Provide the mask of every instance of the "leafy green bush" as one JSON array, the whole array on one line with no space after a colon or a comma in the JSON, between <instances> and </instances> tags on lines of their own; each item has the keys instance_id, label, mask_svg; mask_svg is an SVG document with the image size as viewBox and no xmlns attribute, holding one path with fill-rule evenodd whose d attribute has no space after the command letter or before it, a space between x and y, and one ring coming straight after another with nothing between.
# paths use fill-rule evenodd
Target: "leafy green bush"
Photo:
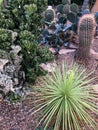
<instances>
[{"instance_id":1,"label":"leafy green bush","mask_svg":"<svg viewBox=\"0 0 98 130\"><path fill-rule=\"evenodd\" d=\"M45 74L45 73L47 73L38 66L42 63L48 62L46 61L51 61L53 59L53 55L52 54L48 49L49 48L45 47L43 48L36 43L35 43L34 39L34 35L32 35L32 33L26 30L23 30L25 31L21 31L19 34L19 38L18 36L19 41L17 40L19 45L22 47L23 61L23 69L25 70L26 74L26 79L28 82L32 82L33 83L37 77L38 76Z\"/></svg>"},{"instance_id":2,"label":"leafy green bush","mask_svg":"<svg viewBox=\"0 0 98 130\"><path fill-rule=\"evenodd\" d=\"M95 93L92 88L92 82L95 79L90 77L92 73L89 72L88 75L86 69L83 68L76 65L68 66L67 64L65 67L63 63L62 68L63 69L57 68L55 72L52 72L51 77L49 74L41 80L41 86L36 86L34 93L35 94L35 98L36 106L31 110L32 114L33 114L39 111L41 112L41 116L40 123L42 122L44 127L44 130L46 130L51 123L53 123L54 129L55 130L82 130L82 129L81 125L90 127L95 130L97 130L96 123L91 116L89 112L93 111L91 112L98 114L98 106L95 105L93 101L95 100L98 101L98 99Z\"/></svg>"}]
</instances>

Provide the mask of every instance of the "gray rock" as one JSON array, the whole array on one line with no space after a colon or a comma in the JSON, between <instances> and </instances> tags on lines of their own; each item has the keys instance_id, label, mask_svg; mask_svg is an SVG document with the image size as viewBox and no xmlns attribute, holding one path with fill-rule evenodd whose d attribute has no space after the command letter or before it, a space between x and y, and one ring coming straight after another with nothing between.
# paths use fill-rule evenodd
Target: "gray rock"
<instances>
[{"instance_id":1,"label":"gray rock","mask_svg":"<svg viewBox=\"0 0 98 130\"><path fill-rule=\"evenodd\" d=\"M16 46L14 45L13 44L12 49L9 53L9 55L7 52L3 51L2 50L3 54L0 58L0 93L2 96L2 93L5 94L5 97L7 93L11 91L16 93L20 95L20 96L24 96L26 92L24 92L26 86L24 85L25 83L25 74L23 70L22 71L22 67L21 64L23 59L21 54L20 56L19 53L21 51L21 47L20 46ZM12 57L9 57L10 56Z\"/></svg>"},{"instance_id":2,"label":"gray rock","mask_svg":"<svg viewBox=\"0 0 98 130\"><path fill-rule=\"evenodd\" d=\"M6 59L0 59L0 71L3 71L4 70L4 66L10 61Z\"/></svg>"},{"instance_id":3,"label":"gray rock","mask_svg":"<svg viewBox=\"0 0 98 130\"><path fill-rule=\"evenodd\" d=\"M4 74L0 72L0 86L4 87L3 88L2 90L5 94L10 91L14 91L13 84L13 82L10 76Z\"/></svg>"}]
</instances>

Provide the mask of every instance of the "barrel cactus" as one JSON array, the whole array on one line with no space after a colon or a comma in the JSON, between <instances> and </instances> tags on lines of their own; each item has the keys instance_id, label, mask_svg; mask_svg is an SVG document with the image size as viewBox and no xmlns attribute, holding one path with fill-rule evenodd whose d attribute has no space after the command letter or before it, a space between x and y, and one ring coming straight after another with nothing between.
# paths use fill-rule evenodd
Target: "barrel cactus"
<instances>
[{"instance_id":1,"label":"barrel cactus","mask_svg":"<svg viewBox=\"0 0 98 130\"><path fill-rule=\"evenodd\" d=\"M76 54L76 58L79 60L83 61L87 61L89 57L90 48L93 41L95 31L96 25L96 23L93 15L91 14L85 14L87 15L83 15L80 20L78 25L78 29L79 41L79 47Z\"/></svg>"},{"instance_id":2,"label":"barrel cactus","mask_svg":"<svg viewBox=\"0 0 98 130\"><path fill-rule=\"evenodd\" d=\"M79 12L79 8L77 4L74 3L70 5L70 10L75 13L78 13Z\"/></svg>"},{"instance_id":3,"label":"barrel cactus","mask_svg":"<svg viewBox=\"0 0 98 130\"><path fill-rule=\"evenodd\" d=\"M67 4L63 6L63 12L64 14L68 14L70 10L70 6L71 5Z\"/></svg>"},{"instance_id":4,"label":"barrel cactus","mask_svg":"<svg viewBox=\"0 0 98 130\"><path fill-rule=\"evenodd\" d=\"M63 4L59 4L57 7L57 12L62 13L63 13L63 9L64 5Z\"/></svg>"},{"instance_id":5,"label":"barrel cactus","mask_svg":"<svg viewBox=\"0 0 98 130\"><path fill-rule=\"evenodd\" d=\"M67 14L67 18L71 23L75 23L76 21L76 14L72 12L70 12Z\"/></svg>"},{"instance_id":6,"label":"barrel cactus","mask_svg":"<svg viewBox=\"0 0 98 130\"><path fill-rule=\"evenodd\" d=\"M51 8L53 7L49 7L45 12L45 20L49 22L53 21L55 14L53 9Z\"/></svg>"}]
</instances>

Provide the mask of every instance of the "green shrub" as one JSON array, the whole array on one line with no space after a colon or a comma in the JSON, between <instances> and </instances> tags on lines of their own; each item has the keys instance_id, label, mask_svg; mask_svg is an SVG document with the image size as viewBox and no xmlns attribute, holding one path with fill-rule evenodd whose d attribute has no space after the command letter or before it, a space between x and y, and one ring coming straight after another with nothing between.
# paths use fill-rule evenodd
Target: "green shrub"
<instances>
[{"instance_id":1,"label":"green shrub","mask_svg":"<svg viewBox=\"0 0 98 130\"><path fill-rule=\"evenodd\" d=\"M90 77L92 73L89 72L88 75L86 69L83 68L76 65L68 66L67 64L65 67L63 63L62 68L63 69L58 68L53 72L51 73L51 77L49 74L41 80L41 86L36 86L34 93L35 94L35 98L36 106L30 111L33 114L39 111L41 112L40 124L42 121L44 128L44 130L46 130L51 123L53 124L54 128L54 130L82 130L82 129L81 125L90 127L95 130L97 130L96 124L97 125L91 116L89 112L93 111L91 112L98 114L98 106L94 105L94 100L98 101L98 98L94 95L96 95L92 88L92 82L95 79Z\"/></svg>"},{"instance_id":2,"label":"green shrub","mask_svg":"<svg viewBox=\"0 0 98 130\"><path fill-rule=\"evenodd\" d=\"M28 30L23 30L25 31L21 31L19 34L19 42L18 44L22 47L23 61L23 68L25 71L26 75L26 79L28 82L32 82L33 83L37 77L38 76L45 74L45 71L40 68L39 65L42 63L46 63L44 62L50 61L52 60L54 56L52 54L48 49L47 47L42 48L41 46L37 45L37 43L35 43L34 39L34 35L31 34L33 33L26 31Z\"/></svg>"},{"instance_id":3,"label":"green shrub","mask_svg":"<svg viewBox=\"0 0 98 130\"><path fill-rule=\"evenodd\" d=\"M36 42L37 40L37 36L38 36L40 32L39 30L41 23L41 18L42 18L41 14L47 4L47 0L25 0L9 0L7 6L1 10L0 15L0 27L5 28L1 30L0 31L0 49L3 49L7 51L10 51L10 46L13 44L18 45L20 45L22 49L21 52L23 56L23 61L22 65L26 75L26 81L34 83L34 82L37 77L38 76L43 75L44 71L39 67L40 63L49 61L53 59L53 56L51 52L46 47L44 48L39 47L38 43ZM15 41L12 43L12 38L10 35L8 30L10 30L18 33Z\"/></svg>"},{"instance_id":4,"label":"green shrub","mask_svg":"<svg viewBox=\"0 0 98 130\"><path fill-rule=\"evenodd\" d=\"M0 49L4 49L8 51L11 49L12 41L12 32L6 29L4 29L0 28Z\"/></svg>"}]
</instances>

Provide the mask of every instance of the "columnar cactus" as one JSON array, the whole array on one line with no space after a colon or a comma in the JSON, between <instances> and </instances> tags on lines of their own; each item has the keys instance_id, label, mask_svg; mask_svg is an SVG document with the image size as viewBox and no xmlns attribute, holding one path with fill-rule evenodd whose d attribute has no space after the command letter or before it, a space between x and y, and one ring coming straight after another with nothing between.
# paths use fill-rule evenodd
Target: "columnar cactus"
<instances>
[{"instance_id":1,"label":"columnar cactus","mask_svg":"<svg viewBox=\"0 0 98 130\"><path fill-rule=\"evenodd\" d=\"M77 58L80 60L85 61L87 61L89 57L90 48L93 41L95 31L96 25L96 23L93 15L91 14L85 14L87 15L83 15L80 20L78 25L78 29L79 41L79 49L77 50L76 57Z\"/></svg>"}]
</instances>

